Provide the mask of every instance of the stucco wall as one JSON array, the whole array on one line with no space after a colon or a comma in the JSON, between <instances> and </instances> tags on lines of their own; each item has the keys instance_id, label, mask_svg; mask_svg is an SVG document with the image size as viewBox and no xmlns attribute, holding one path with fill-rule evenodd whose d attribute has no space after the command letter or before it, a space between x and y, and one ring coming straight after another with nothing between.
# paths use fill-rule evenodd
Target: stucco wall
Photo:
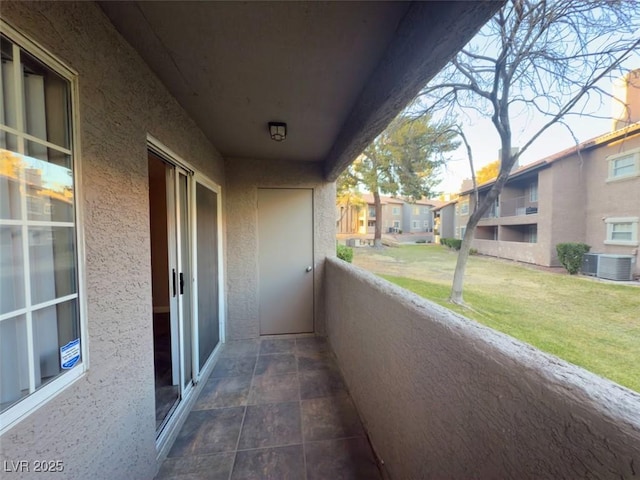
<instances>
[{"instance_id":1,"label":"stucco wall","mask_svg":"<svg viewBox=\"0 0 640 480\"><path fill-rule=\"evenodd\" d=\"M586 189L589 193L586 200L585 210L586 214L585 223L585 243L591 245L591 251L598 253L609 253L631 255L636 255L635 272L640 274L640 260L638 256L638 245L631 246L605 244L606 236L606 226L605 219L613 217L625 217L640 218L640 176L631 177L622 180L607 182L608 172L608 165L607 156L615 154L619 154L640 148L640 133L627 138L621 142L616 142L611 146L593 151L590 161L585 164Z\"/></svg>"},{"instance_id":2,"label":"stucco wall","mask_svg":"<svg viewBox=\"0 0 640 480\"><path fill-rule=\"evenodd\" d=\"M314 207L314 255L315 331L323 334L325 323L323 281L325 256L335 256L336 241L335 208L335 183L324 182L321 164L296 162L269 162L268 169L264 161L232 158L225 160L227 187L225 198L227 219L227 243L230 247L227 269L227 330L228 340L259 337L258 278L257 191L259 187L284 188L312 188ZM295 231L291 231L291 241L295 241Z\"/></svg>"},{"instance_id":3,"label":"stucco wall","mask_svg":"<svg viewBox=\"0 0 640 480\"><path fill-rule=\"evenodd\" d=\"M327 311L327 329L330 342L373 444L393 480L534 478L538 479L579 478L636 478L640 462L640 395L464 318L340 260L328 259L326 263Z\"/></svg>"},{"instance_id":4,"label":"stucco wall","mask_svg":"<svg viewBox=\"0 0 640 480\"><path fill-rule=\"evenodd\" d=\"M81 149L77 158L81 166L79 203L83 210L79 223L85 233L88 354L90 367L86 374L2 436L0 460L59 460L65 463L64 478L114 479L119 478L151 479L156 470L155 427L148 181L146 135L150 133L218 183L224 184L223 163L219 155L129 45L124 42L94 3L2 3L1 17L79 72L79 125Z\"/></svg>"},{"instance_id":5,"label":"stucco wall","mask_svg":"<svg viewBox=\"0 0 640 480\"><path fill-rule=\"evenodd\" d=\"M477 249L480 254L513 260L521 262L549 266L545 257L545 247L538 243L532 243L517 241L499 241L474 238L472 243L472 247Z\"/></svg>"}]
</instances>

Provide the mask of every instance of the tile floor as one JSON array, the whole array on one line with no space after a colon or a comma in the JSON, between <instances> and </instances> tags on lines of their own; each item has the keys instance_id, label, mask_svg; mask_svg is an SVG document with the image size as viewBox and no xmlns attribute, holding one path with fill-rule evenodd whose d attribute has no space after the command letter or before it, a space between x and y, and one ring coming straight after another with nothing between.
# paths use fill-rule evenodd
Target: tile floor
<instances>
[{"instance_id":1,"label":"tile floor","mask_svg":"<svg viewBox=\"0 0 640 480\"><path fill-rule=\"evenodd\" d=\"M377 480L381 478L360 420L326 341L319 337L299 337L286 339L272 338L228 343L177 438L156 479L193 479L234 480L238 479L311 480Z\"/></svg>"}]
</instances>

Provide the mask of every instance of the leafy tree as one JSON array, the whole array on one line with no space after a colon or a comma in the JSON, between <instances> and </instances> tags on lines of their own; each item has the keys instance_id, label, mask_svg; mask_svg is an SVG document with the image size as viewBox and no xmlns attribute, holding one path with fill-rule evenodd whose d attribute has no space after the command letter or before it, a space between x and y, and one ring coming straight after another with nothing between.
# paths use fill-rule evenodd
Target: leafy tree
<instances>
[{"instance_id":1,"label":"leafy tree","mask_svg":"<svg viewBox=\"0 0 640 480\"><path fill-rule=\"evenodd\" d=\"M458 145L453 139L455 133L445 132L449 127L443 124L431 124L429 115L413 118L406 116L399 117L367 147L358 159L342 174L342 178L338 180L339 185L363 186L373 193L377 219L375 228L374 245L380 248L382 231L381 220L382 214L380 194L398 195L417 200L425 196L430 196L438 182L437 173L446 160L445 154L455 149Z\"/></svg>"},{"instance_id":2,"label":"leafy tree","mask_svg":"<svg viewBox=\"0 0 640 480\"><path fill-rule=\"evenodd\" d=\"M357 212L366 205L361 193L358 189L357 183L350 177L346 175L342 175L337 179L336 194L336 205L339 207L343 207L336 223L339 224L352 208L355 208Z\"/></svg>"},{"instance_id":3,"label":"leafy tree","mask_svg":"<svg viewBox=\"0 0 640 480\"><path fill-rule=\"evenodd\" d=\"M476 174L476 183L481 184L493 180L498 177L500 166L500 160L496 160L492 162L479 169Z\"/></svg>"},{"instance_id":4,"label":"leafy tree","mask_svg":"<svg viewBox=\"0 0 640 480\"><path fill-rule=\"evenodd\" d=\"M463 280L472 240L479 220L497 198L518 158L553 124L562 124L568 114L599 116L597 112L585 111L589 97L609 95L598 86L600 81L621 75L619 66L640 46L638 4L634 0L508 0L491 21L487 23L470 43L456 55L437 77L427 85L421 94L418 106L413 105L412 112L421 107L424 114L430 116L437 110L450 116L467 109L472 109L490 118L500 139L501 150L499 171L495 182L487 194L476 204L468 222L455 271L450 300L455 303L463 304ZM512 121L518 114L545 118L543 124L531 129L519 150L512 148Z\"/></svg>"}]
</instances>

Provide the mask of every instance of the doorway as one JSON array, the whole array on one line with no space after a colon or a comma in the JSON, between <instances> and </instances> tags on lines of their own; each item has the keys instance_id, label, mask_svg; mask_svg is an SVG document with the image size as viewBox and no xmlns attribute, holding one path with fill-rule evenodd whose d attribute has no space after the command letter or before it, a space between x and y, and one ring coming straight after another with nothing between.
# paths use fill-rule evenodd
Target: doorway
<instances>
[{"instance_id":1,"label":"doorway","mask_svg":"<svg viewBox=\"0 0 640 480\"><path fill-rule=\"evenodd\" d=\"M259 188L258 194L259 317L260 335L300 333L310 333L314 332L313 217L313 189L281 189Z\"/></svg>"},{"instance_id":2,"label":"doorway","mask_svg":"<svg viewBox=\"0 0 640 480\"><path fill-rule=\"evenodd\" d=\"M156 428L159 433L184 396L185 390L191 387L193 379L192 369L191 288L188 202L188 176L187 172L167 162L154 152L148 151L151 249L153 316L154 366Z\"/></svg>"}]
</instances>

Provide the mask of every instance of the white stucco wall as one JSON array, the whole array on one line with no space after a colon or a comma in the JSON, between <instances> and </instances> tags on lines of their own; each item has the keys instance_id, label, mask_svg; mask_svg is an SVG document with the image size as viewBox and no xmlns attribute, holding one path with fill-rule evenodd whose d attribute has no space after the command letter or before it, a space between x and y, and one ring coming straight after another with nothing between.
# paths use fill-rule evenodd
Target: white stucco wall
<instances>
[{"instance_id":1,"label":"white stucco wall","mask_svg":"<svg viewBox=\"0 0 640 480\"><path fill-rule=\"evenodd\" d=\"M284 162L266 162L257 160L225 158L227 181L225 202L228 221L227 226L227 243L232 251L228 257L227 272L227 330L228 340L259 337L258 293L257 189L261 187L272 188L312 188L314 211L314 255L315 331L322 334L325 330L324 293L324 259L328 256L335 256L336 245L335 204L335 183L324 182L321 164L316 163ZM295 233L292 229L290 241L296 241Z\"/></svg>"},{"instance_id":2,"label":"white stucco wall","mask_svg":"<svg viewBox=\"0 0 640 480\"><path fill-rule=\"evenodd\" d=\"M2 2L1 17L79 73L79 125L81 149L77 158L81 166L80 193L78 200L84 211L79 223L85 234L88 355L91 366L83 377L19 423L0 438L0 461L61 460L66 468L62 475L49 474L46 478L107 479L143 479L152 477L156 470L154 389L147 154L147 133L151 134L216 182L224 186L223 162L217 152L130 46L124 42L98 7L92 3L20 3ZM30 473L23 477L41 478L42 474ZM21 478L16 473L8 478Z\"/></svg>"},{"instance_id":3,"label":"white stucco wall","mask_svg":"<svg viewBox=\"0 0 640 480\"><path fill-rule=\"evenodd\" d=\"M436 479L584 479L637 479L640 462L640 395L511 338L455 314L358 268L336 259L326 261L327 329L330 342L375 449L384 462L390 477L396 480Z\"/></svg>"}]
</instances>

